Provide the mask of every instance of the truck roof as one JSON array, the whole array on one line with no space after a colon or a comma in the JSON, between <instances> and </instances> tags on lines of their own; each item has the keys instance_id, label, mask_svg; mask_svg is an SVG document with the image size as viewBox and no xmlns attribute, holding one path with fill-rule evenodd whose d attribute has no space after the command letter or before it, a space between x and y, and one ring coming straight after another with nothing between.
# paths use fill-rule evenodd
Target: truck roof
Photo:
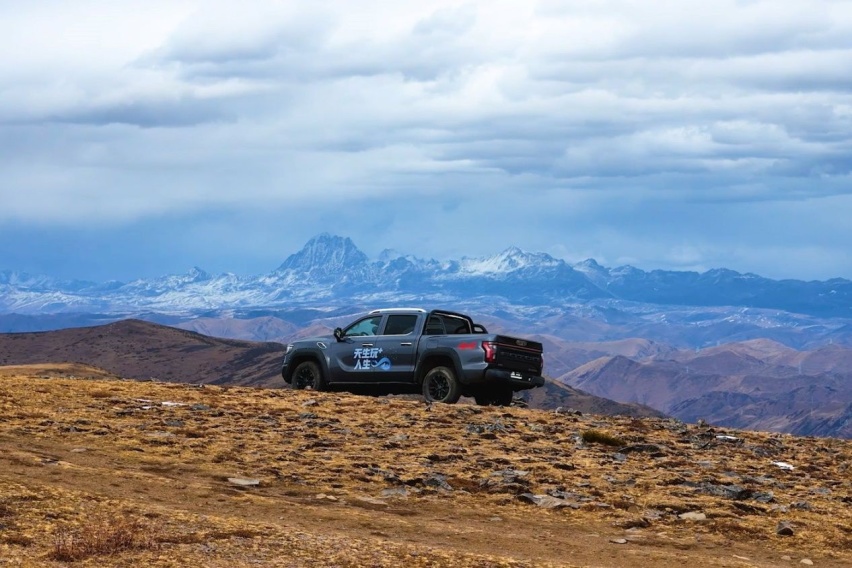
<instances>
[{"instance_id":1,"label":"truck roof","mask_svg":"<svg viewBox=\"0 0 852 568\"><path fill-rule=\"evenodd\" d=\"M427 313L425 309L419 308L385 308L383 309L379 309L373 310L368 313L373 314L379 314L401 312L408 312Z\"/></svg>"}]
</instances>

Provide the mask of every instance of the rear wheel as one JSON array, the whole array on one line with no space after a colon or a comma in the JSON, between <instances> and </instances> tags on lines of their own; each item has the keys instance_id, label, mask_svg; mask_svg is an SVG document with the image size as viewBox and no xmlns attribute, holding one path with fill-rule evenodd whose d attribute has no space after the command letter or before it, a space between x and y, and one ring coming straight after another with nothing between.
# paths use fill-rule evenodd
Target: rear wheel
<instances>
[{"instance_id":1,"label":"rear wheel","mask_svg":"<svg viewBox=\"0 0 852 568\"><path fill-rule=\"evenodd\" d=\"M310 388L317 391L321 391L326 389L326 383L318 364L312 361L305 361L298 365L294 371L292 381L292 387L297 390Z\"/></svg>"},{"instance_id":2,"label":"rear wheel","mask_svg":"<svg viewBox=\"0 0 852 568\"><path fill-rule=\"evenodd\" d=\"M439 402L451 404L456 403L461 396L461 387L452 369L443 366L439 366L428 371L424 378L422 388L422 393L426 402Z\"/></svg>"}]
</instances>

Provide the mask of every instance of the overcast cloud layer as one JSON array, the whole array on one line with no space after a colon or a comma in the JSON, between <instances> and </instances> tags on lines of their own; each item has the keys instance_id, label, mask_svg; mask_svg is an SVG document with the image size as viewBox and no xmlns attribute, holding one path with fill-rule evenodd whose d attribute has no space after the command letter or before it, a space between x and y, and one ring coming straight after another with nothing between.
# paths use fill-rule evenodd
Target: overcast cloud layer
<instances>
[{"instance_id":1,"label":"overcast cloud layer","mask_svg":"<svg viewBox=\"0 0 852 568\"><path fill-rule=\"evenodd\" d=\"M162 275L198 265L213 272L262 273L272 269L310 237L324 231L349 236L371 256L387 247L430 258L488 255L511 245L576 261L591 257L608 266L703 270L720 266L769 276L810 279L852 275L852 2L821 0L659 0L651 4L626 0L542 1L395 2L380 0L307 2L151 0L0 2L0 268L99 279Z\"/></svg>"}]
</instances>

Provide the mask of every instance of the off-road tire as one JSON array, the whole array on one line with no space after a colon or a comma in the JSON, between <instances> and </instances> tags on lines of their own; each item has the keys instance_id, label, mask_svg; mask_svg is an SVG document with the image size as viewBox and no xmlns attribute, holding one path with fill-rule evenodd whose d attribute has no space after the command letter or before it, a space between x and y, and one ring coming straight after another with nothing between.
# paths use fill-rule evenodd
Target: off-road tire
<instances>
[{"instance_id":1,"label":"off-road tire","mask_svg":"<svg viewBox=\"0 0 852 568\"><path fill-rule=\"evenodd\" d=\"M444 366L437 366L426 373L423 380L422 391L423 396L426 402L438 402L450 404L456 403L461 396L461 386L458 381L453 370Z\"/></svg>"},{"instance_id":2,"label":"off-road tire","mask_svg":"<svg viewBox=\"0 0 852 568\"><path fill-rule=\"evenodd\" d=\"M321 391L326 390L327 385L319 365L313 361L304 361L297 366L294 371L291 382L293 389L299 390L303 389L310 388L316 391Z\"/></svg>"}]
</instances>

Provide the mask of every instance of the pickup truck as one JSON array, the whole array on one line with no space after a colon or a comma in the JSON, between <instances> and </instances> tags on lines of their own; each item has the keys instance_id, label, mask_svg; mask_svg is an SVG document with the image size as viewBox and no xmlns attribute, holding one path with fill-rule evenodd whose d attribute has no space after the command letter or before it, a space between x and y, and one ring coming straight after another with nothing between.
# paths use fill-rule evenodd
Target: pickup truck
<instances>
[{"instance_id":1,"label":"pickup truck","mask_svg":"<svg viewBox=\"0 0 852 568\"><path fill-rule=\"evenodd\" d=\"M391 393L421 392L427 402L456 403L461 396L473 397L478 404L507 406L511 404L514 392L544 385L545 380L542 376L542 345L537 342L496 334L489 334L486 329L465 315L451 311L414 309L383 309L370 312L344 328L335 328L333 336L303 339L287 345L282 370L282 378L295 389L311 388L318 391L334 388L352 389L359 386L376 385Z\"/></svg>"}]
</instances>

